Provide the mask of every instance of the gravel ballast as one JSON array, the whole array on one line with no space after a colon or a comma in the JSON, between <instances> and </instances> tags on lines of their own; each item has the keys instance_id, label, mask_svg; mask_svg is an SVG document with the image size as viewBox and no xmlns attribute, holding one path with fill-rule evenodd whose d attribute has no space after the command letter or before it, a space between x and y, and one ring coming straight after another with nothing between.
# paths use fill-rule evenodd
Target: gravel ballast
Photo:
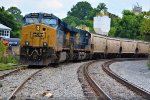
<instances>
[{"instance_id":1,"label":"gravel ballast","mask_svg":"<svg viewBox=\"0 0 150 100\"><path fill-rule=\"evenodd\" d=\"M57 67L58 68L49 67L44 70L43 70L37 74L26 83L22 89L22 90L17 93L17 97L22 97L33 98L46 98L40 95L45 91L49 91L48 92L53 94L53 98L59 99L63 98L68 99L85 99L83 93L81 86L78 80L77 71L80 66L86 62L81 62L83 63L75 63L69 64L71 63L66 64L62 64Z\"/></svg>"},{"instance_id":2,"label":"gravel ballast","mask_svg":"<svg viewBox=\"0 0 150 100\"><path fill-rule=\"evenodd\" d=\"M22 83L22 81L23 81L30 75L36 71L38 70L36 69L24 69L20 71L12 74L13 75L10 75L1 80L0 81L0 82L2 86L1 88L0 86L0 97L6 98L7 97L13 92L16 87Z\"/></svg>"},{"instance_id":3,"label":"gravel ballast","mask_svg":"<svg viewBox=\"0 0 150 100\"><path fill-rule=\"evenodd\" d=\"M143 98L132 91L130 90L126 87L119 83L115 80L106 74L102 69L102 64L105 62L103 61L99 61L101 62L97 62L89 66L89 70L90 74L97 83L103 90L106 94L110 96L113 100L126 100L130 99L143 100Z\"/></svg>"},{"instance_id":4,"label":"gravel ballast","mask_svg":"<svg viewBox=\"0 0 150 100\"><path fill-rule=\"evenodd\" d=\"M127 79L130 82L140 87L145 89L146 90L150 92L150 71L147 66L147 60L143 60L139 61L133 61L117 62L110 65L111 70L115 72L115 73L119 75L123 78Z\"/></svg>"}]
</instances>

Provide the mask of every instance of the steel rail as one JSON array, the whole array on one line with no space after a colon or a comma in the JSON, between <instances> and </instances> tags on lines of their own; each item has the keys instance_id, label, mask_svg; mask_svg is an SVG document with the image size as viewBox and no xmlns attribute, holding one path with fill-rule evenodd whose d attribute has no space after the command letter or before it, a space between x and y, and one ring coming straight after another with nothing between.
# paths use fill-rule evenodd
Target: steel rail
<instances>
[{"instance_id":1,"label":"steel rail","mask_svg":"<svg viewBox=\"0 0 150 100\"><path fill-rule=\"evenodd\" d=\"M141 60L145 60L143 59L135 59L131 58L133 59L118 59L117 61L117 59L105 62L102 66L102 68L108 75L116 80L120 83L126 86L126 87L140 95L146 99L150 99L150 92L149 92L138 86L132 83L118 75L109 68L109 65L113 64L112 63L124 61L130 61Z\"/></svg>"},{"instance_id":2,"label":"steel rail","mask_svg":"<svg viewBox=\"0 0 150 100\"><path fill-rule=\"evenodd\" d=\"M9 100L13 99L15 95L21 88L27 81L31 79L31 77L32 77L36 74L46 68L41 68L43 69L40 69L35 72L28 77L15 89L10 95L7 99L8 100Z\"/></svg>"},{"instance_id":3,"label":"steel rail","mask_svg":"<svg viewBox=\"0 0 150 100\"><path fill-rule=\"evenodd\" d=\"M2 75L0 75L0 79L3 79L5 77L17 72L23 69L26 69L27 66L21 66L19 69L19 67L15 69L14 70L9 72Z\"/></svg>"},{"instance_id":4,"label":"steel rail","mask_svg":"<svg viewBox=\"0 0 150 100\"><path fill-rule=\"evenodd\" d=\"M111 100L111 98L98 86L100 85L96 85L98 84L92 79L93 78L89 75L88 68L91 64L95 62L96 61L92 61L92 62L87 63L82 66L83 68L83 75L89 85L94 93L94 95L95 95L97 99L102 100Z\"/></svg>"}]
</instances>

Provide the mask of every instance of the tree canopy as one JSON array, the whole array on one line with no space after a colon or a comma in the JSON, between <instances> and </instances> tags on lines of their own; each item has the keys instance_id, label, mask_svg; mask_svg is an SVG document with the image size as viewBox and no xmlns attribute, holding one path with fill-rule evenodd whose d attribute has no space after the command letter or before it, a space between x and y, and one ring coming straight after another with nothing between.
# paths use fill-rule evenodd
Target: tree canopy
<instances>
[{"instance_id":1,"label":"tree canopy","mask_svg":"<svg viewBox=\"0 0 150 100\"><path fill-rule=\"evenodd\" d=\"M147 13L136 14L133 12L129 10L125 10L124 9L122 18L112 18L111 23L111 28L109 34L109 36L119 37L123 38L136 39L144 39L150 41L150 39L145 39L149 37L150 37L150 27L149 29L150 25L150 19L144 18L144 17Z\"/></svg>"},{"instance_id":2,"label":"tree canopy","mask_svg":"<svg viewBox=\"0 0 150 100\"><path fill-rule=\"evenodd\" d=\"M99 12L103 12L106 13L108 8L107 8L105 3L99 3L99 4L96 9L98 13Z\"/></svg>"},{"instance_id":3,"label":"tree canopy","mask_svg":"<svg viewBox=\"0 0 150 100\"><path fill-rule=\"evenodd\" d=\"M97 13L99 13L101 11L107 12L107 8L105 4L103 3L98 3L100 4L96 7L98 8L93 8L90 3L89 3L85 1L81 1L83 2L79 2L71 8L71 10L67 13L67 17L62 20L68 23L68 24L75 27L85 25L90 28L90 32L94 32L93 27L93 17L95 17Z\"/></svg>"},{"instance_id":4,"label":"tree canopy","mask_svg":"<svg viewBox=\"0 0 150 100\"><path fill-rule=\"evenodd\" d=\"M21 10L16 7L11 7L6 10L16 18L14 19L20 23L22 23L22 20L23 16L21 14Z\"/></svg>"},{"instance_id":5,"label":"tree canopy","mask_svg":"<svg viewBox=\"0 0 150 100\"><path fill-rule=\"evenodd\" d=\"M74 5L72 9L71 7L71 11L68 12L67 16L73 16L78 18L82 20L86 20L88 17L88 16L93 9L91 6L91 4L85 1L81 1L83 2L78 2L75 6Z\"/></svg>"},{"instance_id":6,"label":"tree canopy","mask_svg":"<svg viewBox=\"0 0 150 100\"><path fill-rule=\"evenodd\" d=\"M4 7L0 7L0 17L1 15L0 19L0 23L5 25L11 28L12 29L11 33L11 37L19 37L21 27L21 23L17 21L14 15L10 13L6 10L5 9Z\"/></svg>"}]
</instances>

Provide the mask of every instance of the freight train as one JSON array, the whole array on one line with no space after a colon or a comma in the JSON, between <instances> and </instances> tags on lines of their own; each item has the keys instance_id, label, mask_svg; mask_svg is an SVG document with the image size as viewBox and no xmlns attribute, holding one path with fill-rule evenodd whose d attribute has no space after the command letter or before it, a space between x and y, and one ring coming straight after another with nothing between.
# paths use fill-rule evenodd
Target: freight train
<instances>
[{"instance_id":1,"label":"freight train","mask_svg":"<svg viewBox=\"0 0 150 100\"><path fill-rule=\"evenodd\" d=\"M75 28L70 26L54 15L53 14L43 13L31 13L24 16L23 21L24 26L23 24L21 35L20 52L20 63L30 65L42 65L46 66L52 63L57 63L67 61L71 61L86 60L94 58L104 58L108 57L113 56L134 55L146 55L148 54L148 50L150 47L150 43L148 42L123 39L113 38L93 33L91 33L87 31Z\"/></svg>"}]
</instances>

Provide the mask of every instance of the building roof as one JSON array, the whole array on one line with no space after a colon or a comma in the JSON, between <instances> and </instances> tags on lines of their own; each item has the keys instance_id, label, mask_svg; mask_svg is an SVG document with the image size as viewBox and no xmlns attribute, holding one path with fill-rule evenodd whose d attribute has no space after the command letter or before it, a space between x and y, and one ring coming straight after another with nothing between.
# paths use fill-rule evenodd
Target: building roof
<instances>
[{"instance_id":1,"label":"building roof","mask_svg":"<svg viewBox=\"0 0 150 100\"><path fill-rule=\"evenodd\" d=\"M12 29L2 24L0 24L0 29L6 29L10 30Z\"/></svg>"}]
</instances>

